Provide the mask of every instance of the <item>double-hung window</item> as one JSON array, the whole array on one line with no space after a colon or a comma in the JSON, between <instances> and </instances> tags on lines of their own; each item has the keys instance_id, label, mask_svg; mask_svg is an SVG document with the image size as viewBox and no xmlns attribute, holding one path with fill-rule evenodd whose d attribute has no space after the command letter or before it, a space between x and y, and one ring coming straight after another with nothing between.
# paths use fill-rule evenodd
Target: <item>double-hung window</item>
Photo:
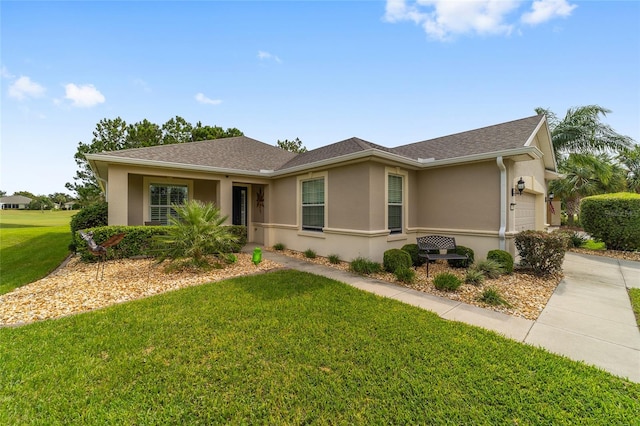
<instances>
[{"instance_id":1,"label":"double-hung window","mask_svg":"<svg viewBox=\"0 0 640 426\"><path fill-rule=\"evenodd\" d=\"M150 196L150 221L158 221L164 225L169 224L169 218L176 215L172 207L174 205L180 205L185 203L188 199L188 187L184 185L151 184L149 192Z\"/></svg>"},{"instance_id":2,"label":"double-hung window","mask_svg":"<svg viewBox=\"0 0 640 426\"><path fill-rule=\"evenodd\" d=\"M301 185L302 193L302 230L321 231L324 226L325 208L325 183L324 178L319 178L310 180L302 181Z\"/></svg>"},{"instance_id":3,"label":"double-hung window","mask_svg":"<svg viewBox=\"0 0 640 426\"><path fill-rule=\"evenodd\" d=\"M403 205L403 176L389 174L388 177L388 221L388 228L391 233L402 233Z\"/></svg>"}]
</instances>

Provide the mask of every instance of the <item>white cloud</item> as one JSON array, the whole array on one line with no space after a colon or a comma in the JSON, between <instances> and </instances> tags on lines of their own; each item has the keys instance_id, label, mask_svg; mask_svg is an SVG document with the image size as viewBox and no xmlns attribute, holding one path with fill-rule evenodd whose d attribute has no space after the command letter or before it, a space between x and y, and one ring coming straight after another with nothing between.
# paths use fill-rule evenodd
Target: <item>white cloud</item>
<instances>
[{"instance_id":1,"label":"white cloud","mask_svg":"<svg viewBox=\"0 0 640 426\"><path fill-rule=\"evenodd\" d=\"M202 93L197 93L195 96L196 101L203 104L218 105L222 103L222 100L215 99L211 99L207 97Z\"/></svg>"},{"instance_id":2,"label":"white cloud","mask_svg":"<svg viewBox=\"0 0 640 426\"><path fill-rule=\"evenodd\" d=\"M271 54L271 53L264 51L259 51L257 57L261 60L272 60L278 63L282 62L280 58L277 56Z\"/></svg>"},{"instance_id":3,"label":"white cloud","mask_svg":"<svg viewBox=\"0 0 640 426\"><path fill-rule=\"evenodd\" d=\"M0 75L2 78L6 78L11 79L15 77L14 75L10 73L8 69L3 65L0 70Z\"/></svg>"},{"instance_id":4,"label":"white cloud","mask_svg":"<svg viewBox=\"0 0 640 426\"><path fill-rule=\"evenodd\" d=\"M421 26L430 38L441 40L447 40L461 34L500 35L508 35L516 31L517 11L525 2L514 0L398 0L387 0L384 18L385 21L393 23L405 21L409 21ZM576 6L568 4L566 0L535 0L531 6L531 11L523 14L521 20L526 23L533 24L541 23L558 16L568 16Z\"/></svg>"},{"instance_id":5,"label":"white cloud","mask_svg":"<svg viewBox=\"0 0 640 426\"><path fill-rule=\"evenodd\" d=\"M65 85L65 92L66 90L65 98L71 100L73 106L80 107L91 107L105 102L105 97L94 86L90 84L79 86L71 83Z\"/></svg>"},{"instance_id":6,"label":"white cloud","mask_svg":"<svg viewBox=\"0 0 640 426\"><path fill-rule=\"evenodd\" d=\"M522 22L532 25L543 23L557 17L568 17L577 6L574 4L570 4L565 0L537 0L532 3L531 12L524 13L522 16Z\"/></svg>"},{"instance_id":7,"label":"white cloud","mask_svg":"<svg viewBox=\"0 0 640 426\"><path fill-rule=\"evenodd\" d=\"M45 88L39 84L32 81L29 77L21 76L9 86L8 91L9 96L19 100L23 100L27 98L35 98L42 97L45 92ZM3 76L5 70L3 67Z\"/></svg>"}]
</instances>

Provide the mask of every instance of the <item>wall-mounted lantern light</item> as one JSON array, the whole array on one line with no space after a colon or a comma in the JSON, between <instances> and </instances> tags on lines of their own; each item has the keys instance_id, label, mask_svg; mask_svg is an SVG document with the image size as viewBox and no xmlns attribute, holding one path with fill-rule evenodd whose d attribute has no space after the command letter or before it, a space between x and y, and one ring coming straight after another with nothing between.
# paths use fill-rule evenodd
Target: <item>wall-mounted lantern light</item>
<instances>
[{"instance_id":1,"label":"wall-mounted lantern light","mask_svg":"<svg viewBox=\"0 0 640 426\"><path fill-rule=\"evenodd\" d=\"M521 176L519 180L518 180L516 188L512 188L512 196L516 195L515 194L515 190L517 189L519 195L522 195L522 193L525 188L525 182Z\"/></svg>"},{"instance_id":2,"label":"wall-mounted lantern light","mask_svg":"<svg viewBox=\"0 0 640 426\"><path fill-rule=\"evenodd\" d=\"M554 194L551 190L548 194L547 201L552 202L554 198Z\"/></svg>"}]
</instances>

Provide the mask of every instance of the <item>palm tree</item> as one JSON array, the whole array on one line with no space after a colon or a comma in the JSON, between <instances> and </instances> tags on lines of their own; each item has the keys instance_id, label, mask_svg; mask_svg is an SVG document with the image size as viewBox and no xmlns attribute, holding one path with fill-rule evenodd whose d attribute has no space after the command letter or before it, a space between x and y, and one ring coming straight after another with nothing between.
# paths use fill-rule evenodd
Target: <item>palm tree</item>
<instances>
[{"instance_id":1,"label":"palm tree","mask_svg":"<svg viewBox=\"0 0 640 426\"><path fill-rule=\"evenodd\" d=\"M566 177L551 182L549 188L557 197L563 201L565 210L568 216L568 225L572 226L574 222L574 216L579 213L580 202L583 197L605 193L624 191L626 187L625 171L606 154L597 155L586 153L573 153L559 163L559 171Z\"/></svg>"},{"instance_id":2,"label":"palm tree","mask_svg":"<svg viewBox=\"0 0 640 426\"><path fill-rule=\"evenodd\" d=\"M571 153L600 153L610 151L619 151L631 147L633 143L633 138L619 134L610 126L601 121L601 116L604 117L612 111L597 105L587 105L578 107L569 108L564 118L560 119L551 110L538 107L534 110L539 114L546 114L549 125L557 162Z\"/></svg>"},{"instance_id":3,"label":"palm tree","mask_svg":"<svg viewBox=\"0 0 640 426\"><path fill-rule=\"evenodd\" d=\"M634 147L623 151L618 155L617 160L626 168L627 189L633 192L640 193L640 145L634 145Z\"/></svg>"}]
</instances>

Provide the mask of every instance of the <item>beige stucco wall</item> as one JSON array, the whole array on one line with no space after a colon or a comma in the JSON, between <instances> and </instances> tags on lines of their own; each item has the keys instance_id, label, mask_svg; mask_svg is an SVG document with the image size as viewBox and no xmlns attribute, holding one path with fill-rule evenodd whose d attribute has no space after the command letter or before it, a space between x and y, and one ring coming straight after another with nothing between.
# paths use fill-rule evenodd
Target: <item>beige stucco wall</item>
<instances>
[{"instance_id":1,"label":"beige stucco wall","mask_svg":"<svg viewBox=\"0 0 640 426\"><path fill-rule=\"evenodd\" d=\"M297 194L297 180L295 176L283 178L274 180L270 185L271 189L269 192L269 202L267 207L270 218L269 222L275 224L296 225L297 215L297 208L296 204Z\"/></svg>"},{"instance_id":2,"label":"beige stucco wall","mask_svg":"<svg viewBox=\"0 0 640 426\"><path fill-rule=\"evenodd\" d=\"M143 186L143 175L129 174L128 177L128 225L133 226L139 226L143 225L143 215L144 217L143 206L144 195Z\"/></svg>"},{"instance_id":3,"label":"beige stucco wall","mask_svg":"<svg viewBox=\"0 0 640 426\"><path fill-rule=\"evenodd\" d=\"M417 212L416 226L420 227L467 230L482 230L497 231L499 227L500 181L499 169L494 161L450 167L424 170L417 173L417 183L415 199Z\"/></svg>"}]
</instances>

